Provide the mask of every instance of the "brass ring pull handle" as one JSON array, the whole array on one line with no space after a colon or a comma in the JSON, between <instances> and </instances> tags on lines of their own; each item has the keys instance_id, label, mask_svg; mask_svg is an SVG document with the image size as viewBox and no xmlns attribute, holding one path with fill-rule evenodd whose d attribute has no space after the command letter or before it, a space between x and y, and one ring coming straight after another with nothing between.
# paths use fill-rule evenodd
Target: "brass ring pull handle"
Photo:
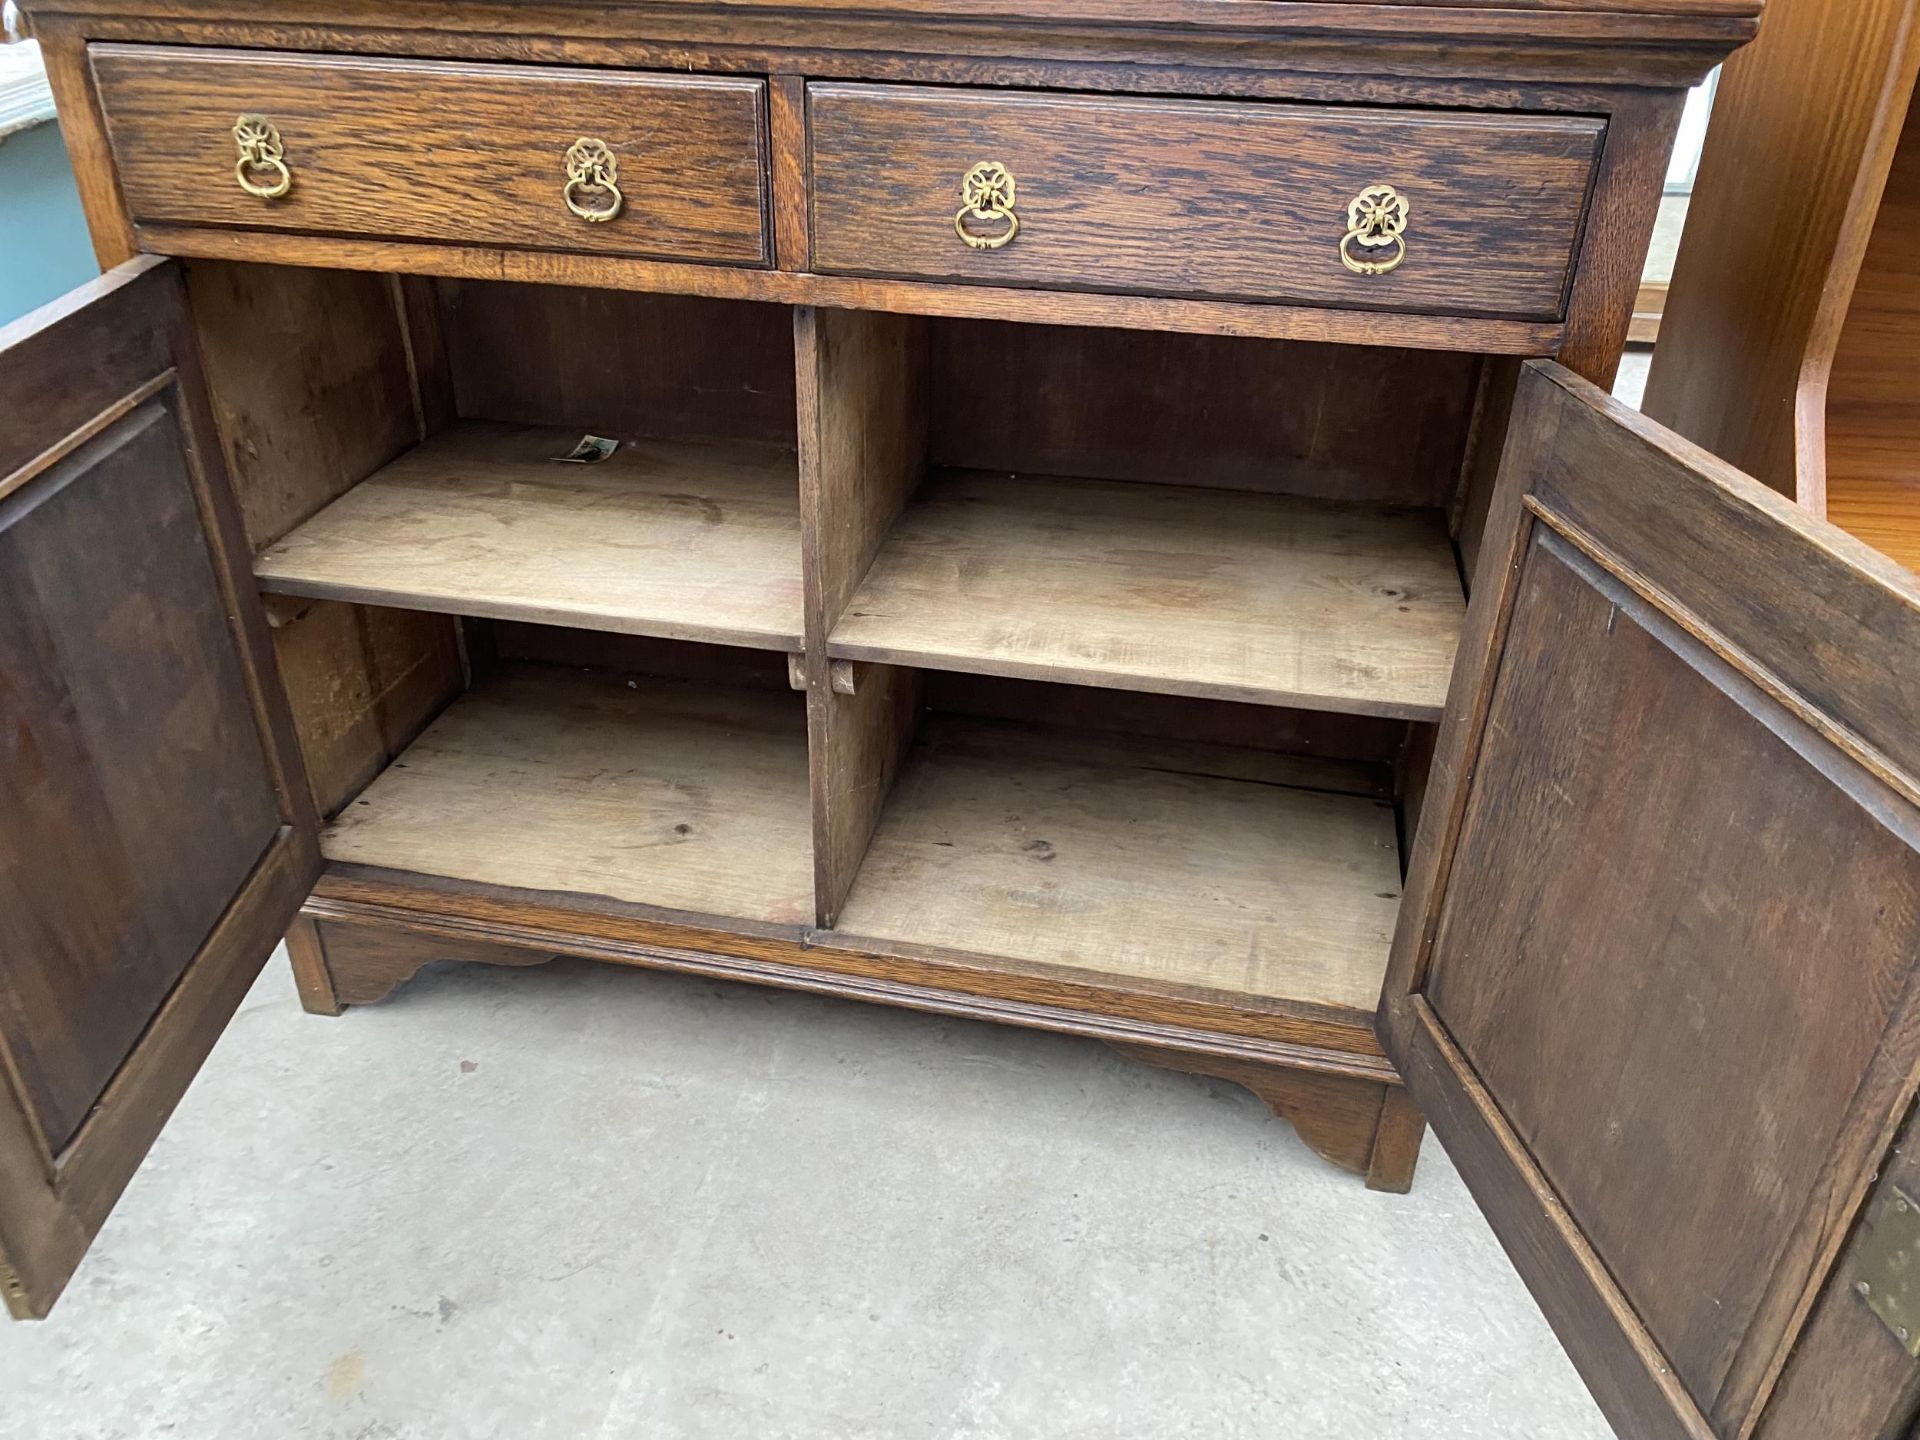
<instances>
[{"instance_id":1,"label":"brass ring pull handle","mask_svg":"<svg viewBox=\"0 0 1920 1440\"><path fill-rule=\"evenodd\" d=\"M273 200L285 195L291 187L293 177L285 159L285 148L276 127L262 115L246 114L237 119L232 130L238 153L234 174L239 187L248 194L264 200Z\"/></svg>"},{"instance_id":2,"label":"brass ring pull handle","mask_svg":"<svg viewBox=\"0 0 1920 1440\"><path fill-rule=\"evenodd\" d=\"M618 185L618 162L610 148L601 140L583 137L576 140L565 153L566 180L562 195L568 208L579 219L594 223L611 221L622 212L624 197ZM591 194L605 197L590 203L586 203Z\"/></svg>"},{"instance_id":3,"label":"brass ring pull handle","mask_svg":"<svg viewBox=\"0 0 1920 1440\"><path fill-rule=\"evenodd\" d=\"M1347 214L1349 228L1338 246L1342 263L1350 272L1368 276L1388 273L1400 265L1408 252L1404 234L1408 219L1408 200L1390 185L1376 184L1363 189L1349 204ZM1367 250L1387 249L1391 252L1381 259L1362 259L1354 255L1352 246Z\"/></svg>"},{"instance_id":4,"label":"brass ring pull handle","mask_svg":"<svg viewBox=\"0 0 1920 1440\"><path fill-rule=\"evenodd\" d=\"M955 233L964 244L976 250L997 250L1012 242L1019 232L1019 221L1014 209L1016 192L1014 177L1005 165L998 162L981 162L968 169L961 183L962 206L953 219ZM969 225L991 227L984 234Z\"/></svg>"}]
</instances>

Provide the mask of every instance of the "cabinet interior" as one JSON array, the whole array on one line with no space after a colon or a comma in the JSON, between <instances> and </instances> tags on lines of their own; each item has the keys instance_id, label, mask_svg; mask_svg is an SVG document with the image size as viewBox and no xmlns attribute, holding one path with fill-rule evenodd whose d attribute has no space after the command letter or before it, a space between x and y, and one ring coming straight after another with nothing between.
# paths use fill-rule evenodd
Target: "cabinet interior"
<instances>
[{"instance_id":1,"label":"cabinet interior","mask_svg":"<svg viewBox=\"0 0 1920 1440\"><path fill-rule=\"evenodd\" d=\"M1464 615L1464 581L1513 368L1467 354L904 316L497 282L437 280L204 262L188 273L206 367L331 863L694 917L725 928L813 933L823 943L1220 998L1241 1008L1371 1012L1384 974L1406 849ZM600 463L561 461L589 434L620 442Z\"/></svg>"}]
</instances>

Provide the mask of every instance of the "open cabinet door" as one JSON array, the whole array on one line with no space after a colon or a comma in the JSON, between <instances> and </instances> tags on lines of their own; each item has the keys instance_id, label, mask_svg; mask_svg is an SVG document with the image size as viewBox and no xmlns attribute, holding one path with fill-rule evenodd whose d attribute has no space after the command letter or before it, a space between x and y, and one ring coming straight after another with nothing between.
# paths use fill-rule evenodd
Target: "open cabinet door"
<instances>
[{"instance_id":1,"label":"open cabinet door","mask_svg":"<svg viewBox=\"0 0 1920 1440\"><path fill-rule=\"evenodd\" d=\"M296 761L241 538L188 338L181 281L173 264L142 258L0 331L0 1283L13 1316L44 1316L318 874L317 826L288 764Z\"/></svg>"},{"instance_id":2,"label":"open cabinet door","mask_svg":"<svg viewBox=\"0 0 1920 1440\"><path fill-rule=\"evenodd\" d=\"M1384 1043L1599 1403L1623 1437L1881 1437L1911 1419L1920 1335L1920 1250L1907 1299L1893 1296L1909 1230L1897 1191L1920 1198L1920 1145L1905 1137L1920 1058L1920 587L1913 576L1553 364L1524 369L1381 1007Z\"/></svg>"}]
</instances>

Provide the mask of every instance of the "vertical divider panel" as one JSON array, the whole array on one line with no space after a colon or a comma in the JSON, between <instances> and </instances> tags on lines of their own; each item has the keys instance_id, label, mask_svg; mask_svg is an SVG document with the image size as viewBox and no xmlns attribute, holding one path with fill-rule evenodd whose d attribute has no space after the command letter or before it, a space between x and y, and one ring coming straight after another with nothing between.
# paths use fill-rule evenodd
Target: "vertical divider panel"
<instances>
[{"instance_id":1,"label":"vertical divider panel","mask_svg":"<svg viewBox=\"0 0 1920 1440\"><path fill-rule=\"evenodd\" d=\"M452 410L432 283L366 273L206 261L193 263L186 275L215 421L251 546L256 554L445 423ZM323 818L336 812L373 778L463 686L458 621L436 614L318 600L273 602L267 607L277 670L290 704L314 806Z\"/></svg>"},{"instance_id":2,"label":"vertical divider panel","mask_svg":"<svg viewBox=\"0 0 1920 1440\"><path fill-rule=\"evenodd\" d=\"M929 396L926 322L918 317L801 307L795 311L799 460L805 602L805 660L817 917L821 926L832 926L854 878L912 733L921 700L918 671L883 665L842 666L841 692L834 687L825 641L926 468Z\"/></svg>"}]
</instances>

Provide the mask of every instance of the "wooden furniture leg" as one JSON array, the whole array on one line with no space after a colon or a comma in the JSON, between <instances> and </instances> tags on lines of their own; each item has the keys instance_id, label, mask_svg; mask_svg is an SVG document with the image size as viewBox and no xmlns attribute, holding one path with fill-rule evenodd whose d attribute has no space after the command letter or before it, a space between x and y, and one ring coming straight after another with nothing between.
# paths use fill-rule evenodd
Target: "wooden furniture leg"
<instances>
[{"instance_id":1,"label":"wooden furniture leg","mask_svg":"<svg viewBox=\"0 0 1920 1440\"><path fill-rule=\"evenodd\" d=\"M303 915L297 915L286 935L285 941L302 1007L309 1013L333 1016L341 1015L344 1008L335 990L318 924Z\"/></svg>"},{"instance_id":2,"label":"wooden furniture leg","mask_svg":"<svg viewBox=\"0 0 1920 1440\"><path fill-rule=\"evenodd\" d=\"M1398 1084L1385 1086L1379 1120L1372 1146L1366 1178L1368 1188L1389 1193L1409 1193L1426 1129L1426 1122L1408 1090Z\"/></svg>"},{"instance_id":3,"label":"wooden furniture leg","mask_svg":"<svg viewBox=\"0 0 1920 1440\"><path fill-rule=\"evenodd\" d=\"M1229 1058L1127 1043L1113 1043L1111 1047L1131 1058L1164 1068L1198 1074L1239 1084L1259 1096L1276 1115L1290 1122L1307 1146L1334 1165L1363 1177L1369 1189L1405 1194L1410 1188L1426 1123L1403 1087L1392 1083L1273 1066Z\"/></svg>"},{"instance_id":4,"label":"wooden furniture leg","mask_svg":"<svg viewBox=\"0 0 1920 1440\"><path fill-rule=\"evenodd\" d=\"M287 934L287 943L303 1008L312 1013L337 1016L348 1006L380 1002L426 965L438 961L455 961L524 967L543 964L558 957L550 952L469 940L456 940L335 921L317 921L301 915Z\"/></svg>"}]
</instances>

